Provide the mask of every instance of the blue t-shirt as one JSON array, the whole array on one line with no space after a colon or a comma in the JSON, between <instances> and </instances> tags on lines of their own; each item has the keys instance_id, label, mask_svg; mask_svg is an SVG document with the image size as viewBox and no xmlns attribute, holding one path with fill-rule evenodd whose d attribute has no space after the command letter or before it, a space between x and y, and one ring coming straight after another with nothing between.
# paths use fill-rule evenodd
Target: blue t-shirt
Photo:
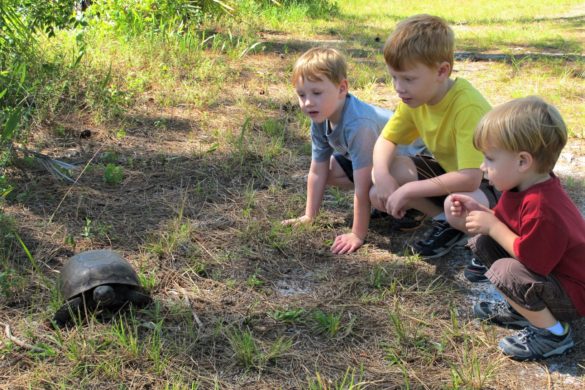
<instances>
[{"instance_id":1,"label":"blue t-shirt","mask_svg":"<svg viewBox=\"0 0 585 390\"><path fill-rule=\"evenodd\" d=\"M386 110L366 103L348 93L340 120L336 127L332 131L329 120L319 123L311 122L312 154L312 159L318 162L328 161L333 152L337 152L352 162L353 169L355 170L372 165L373 161L373 148L381 131L392 115L392 111Z\"/></svg>"}]
</instances>

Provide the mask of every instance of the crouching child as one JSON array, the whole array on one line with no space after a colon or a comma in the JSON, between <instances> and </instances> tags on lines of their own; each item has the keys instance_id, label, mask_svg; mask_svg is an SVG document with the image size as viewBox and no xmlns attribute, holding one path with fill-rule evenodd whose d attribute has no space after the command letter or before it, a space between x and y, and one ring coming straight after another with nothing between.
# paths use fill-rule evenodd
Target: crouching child
<instances>
[{"instance_id":1,"label":"crouching child","mask_svg":"<svg viewBox=\"0 0 585 390\"><path fill-rule=\"evenodd\" d=\"M464 225L469 234L475 235L469 243L477 261L472 266L478 268L477 260L487 269L485 275L505 297L505 302L478 302L473 309L475 317L503 326L524 328L518 333L501 339L499 346L504 354L518 360L534 360L562 354L574 346L573 333L569 322L585 315L585 220L578 209L563 189L559 180L552 171L561 152L567 141L566 125L556 108L536 96L510 101L493 109L482 119L474 133L474 146L484 154L484 162L481 167L489 180L503 194L492 211L465 194L453 194L447 199L445 210L449 222L455 225Z\"/></svg>"}]
</instances>

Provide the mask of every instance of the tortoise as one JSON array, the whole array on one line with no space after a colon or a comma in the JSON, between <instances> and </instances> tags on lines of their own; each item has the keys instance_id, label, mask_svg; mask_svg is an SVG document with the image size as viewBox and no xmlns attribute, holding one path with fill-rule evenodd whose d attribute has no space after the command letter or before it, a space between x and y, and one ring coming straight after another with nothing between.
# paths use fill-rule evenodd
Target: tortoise
<instances>
[{"instance_id":1,"label":"tortoise","mask_svg":"<svg viewBox=\"0 0 585 390\"><path fill-rule=\"evenodd\" d=\"M59 288L66 301L56 313L53 318L54 322L57 326L62 327L72 323L75 317L83 319L87 313L91 313L97 309L114 310L119 309L128 304L132 304L138 307L144 306L151 302L151 298L142 290L137 274L130 264L117 253L111 250L92 250L83 252L71 257L60 273Z\"/></svg>"}]
</instances>

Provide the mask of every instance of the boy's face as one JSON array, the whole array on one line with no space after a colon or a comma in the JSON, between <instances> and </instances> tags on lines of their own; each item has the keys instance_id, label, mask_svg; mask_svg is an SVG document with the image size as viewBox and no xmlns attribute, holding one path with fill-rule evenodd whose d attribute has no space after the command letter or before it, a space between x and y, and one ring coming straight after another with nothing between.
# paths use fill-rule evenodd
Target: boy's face
<instances>
[{"instance_id":1,"label":"boy's face","mask_svg":"<svg viewBox=\"0 0 585 390\"><path fill-rule=\"evenodd\" d=\"M494 147L489 147L483 150L484 157L484 161L480 167L483 172L486 173L490 183L492 185L500 191L507 191L517 187L522 183L522 165L527 163L522 159L522 153L511 152L506 150Z\"/></svg>"},{"instance_id":2,"label":"boy's face","mask_svg":"<svg viewBox=\"0 0 585 390\"><path fill-rule=\"evenodd\" d=\"M449 79L449 74L450 66L446 61L436 67L430 67L419 62L416 62L406 70L398 71L388 65L389 72L392 77L393 85L395 90L402 101L411 108L415 108L425 104L433 105L439 103L446 93L448 88L445 88L445 81Z\"/></svg>"},{"instance_id":3,"label":"boy's face","mask_svg":"<svg viewBox=\"0 0 585 390\"><path fill-rule=\"evenodd\" d=\"M341 85L336 85L327 78L323 76L317 81L311 81L306 79L300 78L295 82L295 87L299 102L300 107L304 113L308 115L314 123L321 123L328 119L336 125L339 121L347 93L347 80L342 80Z\"/></svg>"}]
</instances>

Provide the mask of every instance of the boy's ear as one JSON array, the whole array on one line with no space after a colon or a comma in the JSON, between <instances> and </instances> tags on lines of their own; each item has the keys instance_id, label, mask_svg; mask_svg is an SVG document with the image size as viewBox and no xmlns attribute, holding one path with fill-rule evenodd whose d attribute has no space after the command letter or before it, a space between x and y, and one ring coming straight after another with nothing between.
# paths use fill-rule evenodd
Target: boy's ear
<instances>
[{"instance_id":1,"label":"boy's ear","mask_svg":"<svg viewBox=\"0 0 585 390\"><path fill-rule=\"evenodd\" d=\"M443 61L445 62L440 63L437 69L437 73L440 78L448 78L450 75L451 70L451 66L447 61Z\"/></svg>"},{"instance_id":2,"label":"boy's ear","mask_svg":"<svg viewBox=\"0 0 585 390\"><path fill-rule=\"evenodd\" d=\"M339 85L339 92L343 94L347 94L348 92L348 80L346 79L342 79Z\"/></svg>"},{"instance_id":3,"label":"boy's ear","mask_svg":"<svg viewBox=\"0 0 585 390\"><path fill-rule=\"evenodd\" d=\"M534 159L532 155L530 153L523 151L518 154L518 165L520 172L524 172L531 168L532 167L534 163Z\"/></svg>"}]
</instances>

